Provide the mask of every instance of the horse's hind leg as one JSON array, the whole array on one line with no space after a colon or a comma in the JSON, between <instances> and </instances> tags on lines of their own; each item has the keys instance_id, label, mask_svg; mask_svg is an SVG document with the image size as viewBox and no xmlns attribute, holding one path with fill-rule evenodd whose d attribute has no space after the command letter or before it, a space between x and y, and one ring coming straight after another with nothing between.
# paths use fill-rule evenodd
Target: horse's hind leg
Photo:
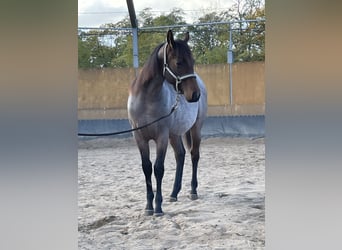
<instances>
[{"instance_id":1,"label":"horse's hind leg","mask_svg":"<svg viewBox=\"0 0 342 250\"><path fill-rule=\"evenodd\" d=\"M147 203L145 209L145 215L153 215L154 210L153 207L153 202L154 196L152 188L152 183L151 179L152 171L152 164L149 158L149 147L148 142L142 141L138 141L137 139L137 144L141 155L142 165L143 171L145 176L147 195Z\"/></svg>"},{"instance_id":2,"label":"horse's hind leg","mask_svg":"<svg viewBox=\"0 0 342 250\"><path fill-rule=\"evenodd\" d=\"M177 201L177 196L180 190L181 190L182 182L183 169L185 156L185 151L182 140L181 136L171 136L170 139L170 143L174 150L176 161L177 166L176 167L176 171L174 183L173 190L170 197L170 201Z\"/></svg>"}]
</instances>

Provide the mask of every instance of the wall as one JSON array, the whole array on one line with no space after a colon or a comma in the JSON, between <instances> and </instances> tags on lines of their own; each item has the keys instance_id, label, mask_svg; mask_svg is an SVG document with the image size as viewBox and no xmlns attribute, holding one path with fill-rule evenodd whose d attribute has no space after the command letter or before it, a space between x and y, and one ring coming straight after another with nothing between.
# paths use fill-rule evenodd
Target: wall
<instances>
[{"instance_id":1,"label":"wall","mask_svg":"<svg viewBox=\"0 0 342 250\"><path fill-rule=\"evenodd\" d=\"M233 82L233 106L229 105L229 64L203 65L196 65L195 70L201 77L207 86L208 94L208 115L263 115L265 111L265 91L264 68L264 62L254 62L250 63L234 63L232 68ZM120 69L101 69L79 70L78 95L78 113L79 119L102 119L127 118L126 106L128 95L128 88L135 76L135 70L132 68L124 68Z\"/></svg>"}]
</instances>

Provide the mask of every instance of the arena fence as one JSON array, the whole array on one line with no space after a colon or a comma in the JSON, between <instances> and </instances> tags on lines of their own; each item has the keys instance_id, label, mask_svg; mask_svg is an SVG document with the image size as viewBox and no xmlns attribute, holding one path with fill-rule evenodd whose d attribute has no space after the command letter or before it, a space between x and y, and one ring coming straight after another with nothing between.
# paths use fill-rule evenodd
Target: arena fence
<instances>
[{"instance_id":1,"label":"arena fence","mask_svg":"<svg viewBox=\"0 0 342 250\"><path fill-rule=\"evenodd\" d=\"M255 137L264 136L265 130L265 91L264 62L233 62L232 53L232 33L237 22L221 23L196 24L196 26L212 26L229 24L229 46L227 50L227 63L223 64L201 65L196 65L195 70L205 82L208 92L208 117L205 122L202 132L203 136L250 136ZM127 106L128 89L138 70L138 47L133 52L133 68L107 68L79 69L78 96L78 124L80 133L103 133L124 130L130 128L127 118ZM139 28L145 32L151 30L182 29L184 25L178 26ZM106 32L110 35L110 32L130 32L134 35L131 28L105 28ZM244 20L243 23L264 22L266 20ZM94 28L79 28L80 33ZM99 27L99 31L104 29ZM137 46L137 40L134 45Z\"/></svg>"},{"instance_id":2,"label":"arena fence","mask_svg":"<svg viewBox=\"0 0 342 250\"><path fill-rule=\"evenodd\" d=\"M264 62L233 63L232 74L234 79L233 92L233 104L230 106L229 68L227 64L205 65L200 65L196 66L195 70L200 76L206 84L208 93L208 116L238 115L264 115L265 109L265 90L264 67ZM127 118L127 112L126 108L128 95L128 88L135 76L133 68L106 68L104 69L97 69L79 70L78 95L78 116L80 120L95 119L122 119Z\"/></svg>"}]
</instances>

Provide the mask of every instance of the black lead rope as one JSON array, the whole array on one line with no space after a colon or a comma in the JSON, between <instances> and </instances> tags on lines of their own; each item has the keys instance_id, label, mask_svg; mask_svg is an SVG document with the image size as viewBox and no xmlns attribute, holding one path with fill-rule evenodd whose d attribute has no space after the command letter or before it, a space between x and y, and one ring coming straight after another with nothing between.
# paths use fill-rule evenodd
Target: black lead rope
<instances>
[{"instance_id":1,"label":"black lead rope","mask_svg":"<svg viewBox=\"0 0 342 250\"><path fill-rule=\"evenodd\" d=\"M109 136L116 135L133 132L134 131L142 129L151 125L159 121L168 117L176 110L178 105L177 106L177 102L172 108L169 114L163 116L149 123L139 127L123 131L108 133L78 133L78 136Z\"/></svg>"}]
</instances>

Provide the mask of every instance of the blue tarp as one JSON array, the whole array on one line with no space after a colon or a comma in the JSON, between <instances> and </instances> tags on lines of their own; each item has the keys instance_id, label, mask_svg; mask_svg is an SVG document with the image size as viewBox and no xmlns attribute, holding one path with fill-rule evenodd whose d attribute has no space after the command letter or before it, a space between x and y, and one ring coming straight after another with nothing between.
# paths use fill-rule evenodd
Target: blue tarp
<instances>
[{"instance_id":1,"label":"blue tarp","mask_svg":"<svg viewBox=\"0 0 342 250\"><path fill-rule=\"evenodd\" d=\"M204 123L202 130L202 136L205 137L227 136L232 137L265 137L265 115L256 115L254 116L213 116L207 117ZM108 133L120 131L127 130L131 128L129 123L127 119L114 119L110 120L78 120L78 133ZM116 135L115 137L123 138L132 136L132 133L125 133L127 134Z\"/></svg>"}]
</instances>

